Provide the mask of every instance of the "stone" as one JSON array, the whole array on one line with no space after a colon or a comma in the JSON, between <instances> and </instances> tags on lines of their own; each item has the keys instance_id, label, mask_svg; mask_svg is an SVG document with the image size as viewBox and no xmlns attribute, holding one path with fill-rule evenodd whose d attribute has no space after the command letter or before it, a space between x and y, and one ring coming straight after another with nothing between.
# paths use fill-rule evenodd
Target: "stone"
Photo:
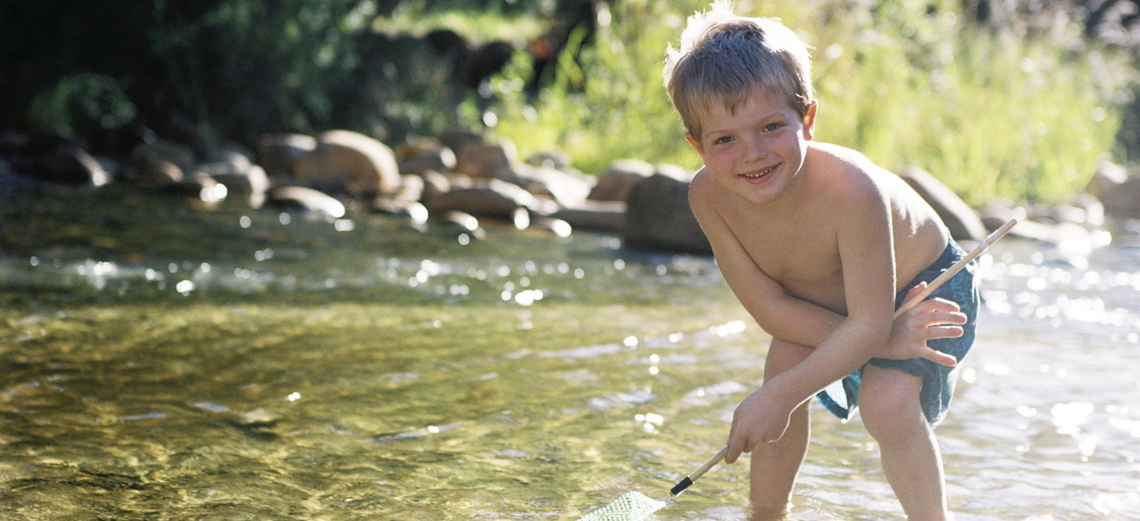
<instances>
[{"instance_id":1,"label":"stone","mask_svg":"<svg viewBox=\"0 0 1140 521\"><path fill-rule=\"evenodd\" d=\"M412 138L396 149L395 153L400 173L404 175L422 175L427 171L444 172L453 170L456 165L456 157L453 150L443 145L438 139L420 138Z\"/></svg>"},{"instance_id":2,"label":"stone","mask_svg":"<svg viewBox=\"0 0 1140 521\"><path fill-rule=\"evenodd\" d=\"M1140 177L1131 176L1125 168L1115 163L1106 160L1099 165L1086 190L1102 202L1104 214L1109 218L1124 219L1140 219Z\"/></svg>"},{"instance_id":3,"label":"stone","mask_svg":"<svg viewBox=\"0 0 1140 521\"><path fill-rule=\"evenodd\" d=\"M624 200L620 201L596 201L588 200L577 206L569 208L562 208L553 213L550 217L565 221L574 228L620 234L624 227L627 204Z\"/></svg>"},{"instance_id":4,"label":"stone","mask_svg":"<svg viewBox=\"0 0 1140 521\"><path fill-rule=\"evenodd\" d=\"M36 179L55 183L100 186L110 182L110 176L100 163L77 143L65 137L59 136L45 136L33 139L28 143L27 149L34 158L32 174Z\"/></svg>"},{"instance_id":5,"label":"stone","mask_svg":"<svg viewBox=\"0 0 1140 521\"><path fill-rule=\"evenodd\" d=\"M312 136L301 134L278 133L262 135L257 145L257 160L270 178L288 178L292 177L296 164L305 154L314 150L317 146L317 140Z\"/></svg>"},{"instance_id":6,"label":"stone","mask_svg":"<svg viewBox=\"0 0 1140 521\"><path fill-rule=\"evenodd\" d=\"M527 164L515 165L513 182L523 187L532 194L552 199L565 208L579 205L585 201L594 184L595 179L571 168L560 169L547 167L538 167Z\"/></svg>"},{"instance_id":7,"label":"stone","mask_svg":"<svg viewBox=\"0 0 1140 521\"><path fill-rule=\"evenodd\" d=\"M308 187L296 186L283 186L271 189L267 195L266 205L275 208L289 210L299 210L305 212L321 213L333 218L339 218L344 216L346 212L345 205L335 198L322 192Z\"/></svg>"},{"instance_id":8,"label":"stone","mask_svg":"<svg viewBox=\"0 0 1140 521\"><path fill-rule=\"evenodd\" d=\"M507 139L496 143L470 142L455 150L456 156L455 172L477 178L509 179L514 176L513 162L517 154L514 144Z\"/></svg>"},{"instance_id":9,"label":"stone","mask_svg":"<svg viewBox=\"0 0 1140 521\"><path fill-rule=\"evenodd\" d=\"M929 173L917 167L905 167L898 175L912 187L934 210L943 221L952 237L959 241L982 241L987 235L984 226L978 214L948 188Z\"/></svg>"},{"instance_id":10,"label":"stone","mask_svg":"<svg viewBox=\"0 0 1140 521\"><path fill-rule=\"evenodd\" d=\"M399 188L400 176L394 153L390 148L374 138L355 132L343 130L332 130L320 135L315 149L303 155L294 166L294 178L298 183L330 192L342 192L355 197L370 197L381 194L393 193Z\"/></svg>"},{"instance_id":11,"label":"stone","mask_svg":"<svg viewBox=\"0 0 1140 521\"><path fill-rule=\"evenodd\" d=\"M433 215L453 211L457 211L478 216L494 217L514 221L517 209L522 208L544 215L551 213L557 209L551 207L552 201L539 199L519 186L499 180L489 180L470 187L461 187L424 199L423 203Z\"/></svg>"},{"instance_id":12,"label":"stone","mask_svg":"<svg viewBox=\"0 0 1140 521\"><path fill-rule=\"evenodd\" d=\"M623 226L622 237L625 244L634 247L699 254L712 254L711 247L692 211L688 201L689 182L676 179L667 175L658 173L634 185L628 197L626 216Z\"/></svg>"},{"instance_id":13,"label":"stone","mask_svg":"<svg viewBox=\"0 0 1140 521\"><path fill-rule=\"evenodd\" d=\"M651 164L642 160L632 159L620 159L612 162L599 177L595 185L589 193L587 198L594 201L626 201L630 191L635 184L653 175L657 169Z\"/></svg>"}]
</instances>

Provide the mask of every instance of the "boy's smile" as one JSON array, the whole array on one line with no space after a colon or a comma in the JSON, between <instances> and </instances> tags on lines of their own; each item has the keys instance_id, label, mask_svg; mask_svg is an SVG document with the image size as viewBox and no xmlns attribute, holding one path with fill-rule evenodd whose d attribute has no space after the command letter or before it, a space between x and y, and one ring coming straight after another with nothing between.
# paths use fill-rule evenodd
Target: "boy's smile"
<instances>
[{"instance_id":1,"label":"boy's smile","mask_svg":"<svg viewBox=\"0 0 1140 521\"><path fill-rule=\"evenodd\" d=\"M802 168L807 149L806 142L812 138L816 105L811 105L803 119L794 109L777 97L764 94L753 94L737 105L734 110L722 103L713 103L701 119L704 129L699 140L691 135L686 136L715 178L728 189L755 203L761 203L775 199Z\"/></svg>"}]
</instances>

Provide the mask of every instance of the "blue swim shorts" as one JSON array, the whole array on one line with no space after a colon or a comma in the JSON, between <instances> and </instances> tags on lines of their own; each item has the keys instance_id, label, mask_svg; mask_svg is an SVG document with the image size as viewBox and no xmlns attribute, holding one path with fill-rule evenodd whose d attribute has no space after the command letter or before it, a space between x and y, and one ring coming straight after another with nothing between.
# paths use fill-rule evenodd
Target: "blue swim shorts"
<instances>
[{"instance_id":1,"label":"blue swim shorts","mask_svg":"<svg viewBox=\"0 0 1140 521\"><path fill-rule=\"evenodd\" d=\"M936 425L946 416L957 380L959 365L948 367L920 358L901 360L874 358L867 363L880 367L899 369L922 378L920 401L926 418L931 425ZM928 341L928 345L938 351L952 355L960 362L967 353L974 342L979 298L974 278L976 263L972 261L957 274L926 298L942 298L957 303L968 320L963 326L963 335L956 338L941 338ZM862 377L862 367L817 395L825 407L839 418L846 421L851 418L858 406L858 395ZM952 239L938 260L919 274L896 295L895 305L897 309L903 302L908 291L921 282L930 282L967 254Z\"/></svg>"}]
</instances>

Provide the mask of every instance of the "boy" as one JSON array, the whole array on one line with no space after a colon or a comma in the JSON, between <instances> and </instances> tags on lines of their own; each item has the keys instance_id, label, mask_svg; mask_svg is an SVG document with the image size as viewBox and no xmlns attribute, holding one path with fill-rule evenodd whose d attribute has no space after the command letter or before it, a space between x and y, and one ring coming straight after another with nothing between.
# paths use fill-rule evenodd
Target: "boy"
<instances>
[{"instance_id":1,"label":"boy","mask_svg":"<svg viewBox=\"0 0 1140 521\"><path fill-rule=\"evenodd\" d=\"M947 518L940 453L931 429L945 414L957 375L952 366L966 353L973 339L977 295L970 266L938 289L930 299L892 322L894 308L964 255L933 210L900 179L850 149L811 142L817 111L810 80L810 61L805 44L776 20L735 17L728 2L718 0L709 12L691 16L679 49L668 49L664 81L687 130L686 138L706 164L691 181L690 204L711 244L722 275L744 307L773 338L766 360L763 385L736 408L725 461L733 463L742 452L752 452L751 500L756 517L784 513L809 440L808 400L816 394L829 410L846 420L859 405L864 424L880 446L884 472L909 519L936 520ZM843 379L843 391L824 391L830 383Z\"/></svg>"}]
</instances>

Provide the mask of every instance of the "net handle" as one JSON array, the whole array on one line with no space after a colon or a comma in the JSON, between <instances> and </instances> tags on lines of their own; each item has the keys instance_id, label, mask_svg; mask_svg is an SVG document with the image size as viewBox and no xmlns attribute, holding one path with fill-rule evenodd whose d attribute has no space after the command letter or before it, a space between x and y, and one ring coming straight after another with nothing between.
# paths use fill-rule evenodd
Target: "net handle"
<instances>
[{"instance_id":1,"label":"net handle","mask_svg":"<svg viewBox=\"0 0 1140 521\"><path fill-rule=\"evenodd\" d=\"M700 466L675 485L670 492L670 498L677 496L695 482L695 481L714 466L722 461L725 457L728 451L727 445L715 455Z\"/></svg>"},{"instance_id":2,"label":"net handle","mask_svg":"<svg viewBox=\"0 0 1140 521\"><path fill-rule=\"evenodd\" d=\"M1018 223L1018 218L1012 218L992 233L965 256L932 281L921 291L912 298L903 303L894 314L895 319L921 302L935 290L955 275L971 261L981 254L987 248L1001 238L1014 226Z\"/></svg>"}]
</instances>

